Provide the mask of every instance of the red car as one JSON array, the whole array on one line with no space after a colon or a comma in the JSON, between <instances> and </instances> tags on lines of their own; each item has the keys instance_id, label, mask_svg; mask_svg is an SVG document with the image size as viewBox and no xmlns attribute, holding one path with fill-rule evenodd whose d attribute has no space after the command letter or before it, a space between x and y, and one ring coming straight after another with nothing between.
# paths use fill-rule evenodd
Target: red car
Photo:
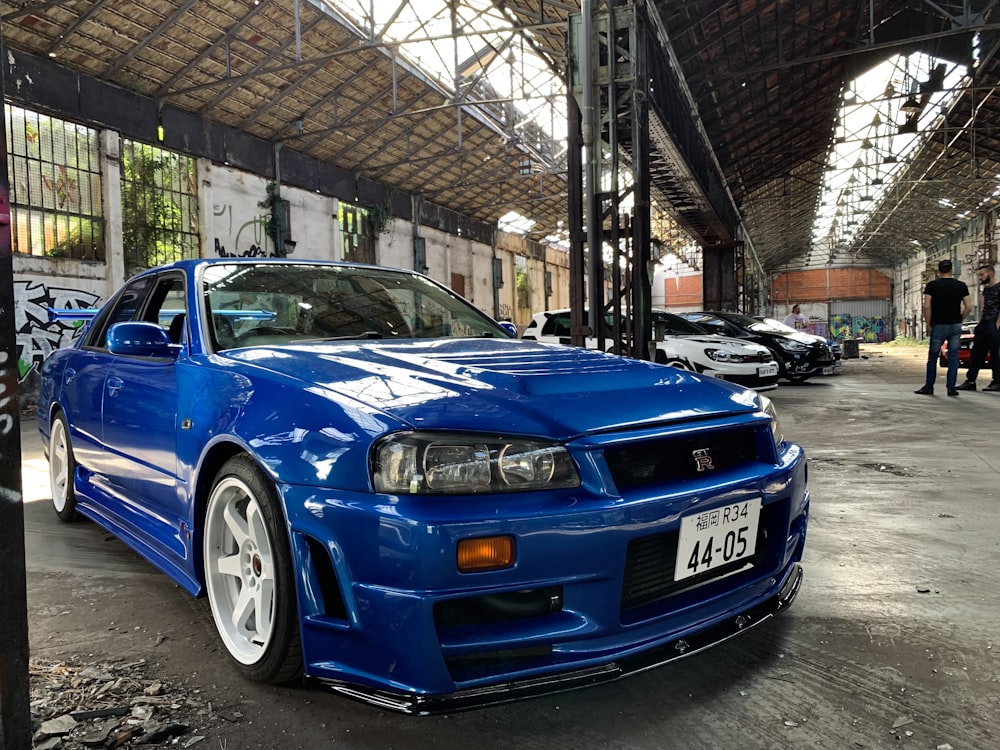
<instances>
[{"instance_id":1,"label":"red car","mask_svg":"<svg viewBox=\"0 0 1000 750\"><path fill-rule=\"evenodd\" d=\"M963 329L960 340L959 357L959 368L968 368L970 364L973 344L974 340L974 326L967 326L963 325ZM940 352L939 361L939 366L947 368L947 342L946 340ZM990 361L989 353L987 352L985 363L989 365Z\"/></svg>"}]
</instances>

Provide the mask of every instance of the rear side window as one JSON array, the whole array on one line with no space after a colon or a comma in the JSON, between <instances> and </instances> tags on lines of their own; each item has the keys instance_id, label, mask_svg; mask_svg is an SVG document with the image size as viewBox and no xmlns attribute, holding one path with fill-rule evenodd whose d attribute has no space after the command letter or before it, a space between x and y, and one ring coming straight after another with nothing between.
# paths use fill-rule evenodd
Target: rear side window
<instances>
[{"instance_id":1,"label":"rear side window","mask_svg":"<svg viewBox=\"0 0 1000 750\"><path fill-rule=\"evenodd\" d=\"M107 332L114 323L133 321L145 321L159 324L167 331L174 343L181 343L185 333L186 306L183 277L179 274L166 274L159 276L147 276L137 280L125 287L119 296L114 299L108 312L98 321L87 342L87 346L102 348L106 346Z\"/></svg>"},{"instance_id":2,"label":"rear side window","mask_svg":"<svg viewBox=\"0 0 1000 750\"><path fill-rule=\"evenodd\" d=\"M570 317L568 313L561 313L550 316L547 320L542 330L542 335L564 337L570 336Z\"/></svg>"},{"instance_id":3,"label":"rear side window","mask_svg":"<svg viewBox=\"0 0 1000 750\"><path fill-rule=\"evenodd\" d=\"M89 347L104 348L106 344L107 330L115 323L134 320L142 306L154 277L144 277L128 285L113 302L111 307L98 321L85 344Z\"/></svg>"}]
</instances>

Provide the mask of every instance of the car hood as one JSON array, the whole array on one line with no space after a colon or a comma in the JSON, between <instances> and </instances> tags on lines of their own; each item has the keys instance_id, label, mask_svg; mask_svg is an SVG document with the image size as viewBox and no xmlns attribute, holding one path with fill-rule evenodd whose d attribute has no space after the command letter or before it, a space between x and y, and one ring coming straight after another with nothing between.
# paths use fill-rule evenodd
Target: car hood
<instances>
[{"instance_id":1,"label":"car hood","mask_svg":"<svg viewBox=\"0 0 1000 750\"><path fill-rule=\"evenodd\" d=\"M226 351L225 356L260 372L259 368L298 381L312 393L323 393L340 401L345 398L392 416L411 427L425 429L456 429L541 435L563 440L595 431L608 431L640 425L709 417L734 412L755 412L759 407L758 397L751 391L652 363L558 345L490 339L442 339L434 340L344 342L248 348Z\"/></svg>"},{"instance_id":2,"label":"car hood","mask_svg":"<svg viewBox=\"0 0 1000 750\"><path fill-rule=\"evenodd\" d=\"M713 347L722 347L733 351L748 350L755 353L768 350L763 345L731 337L711 334L697 334L695 335L685 335L665 336L665 341L672 341L689 342L695 344L700 344Z\"/></svg>"},{"instance_id":3,"label":"car hood","mask_svg":"<svg viewBox=\"0 0 1000 750\"><path fill-rule=\"evenodd\" d=\"M828 345L826 339L818 335L801 332L772 332L772 335L779 336L813 347L820 346L824 347Z\"/></svg>"}]
</instances>

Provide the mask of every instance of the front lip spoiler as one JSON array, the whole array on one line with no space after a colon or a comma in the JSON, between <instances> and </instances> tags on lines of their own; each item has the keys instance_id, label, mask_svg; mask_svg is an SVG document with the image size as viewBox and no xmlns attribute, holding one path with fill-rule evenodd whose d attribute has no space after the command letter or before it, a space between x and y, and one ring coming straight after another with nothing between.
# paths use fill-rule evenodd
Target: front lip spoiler
<instances>
[{"instance_id":1,"label":"front lip spoiler","mask_svg":"<svg viewBox=\"0 0 1000 750\"><path fill-rule=\"evenodd\" d=\"M362 685L324 678L312 678L323 686L348 697L386 709L412 715L428 715L455 712L572 690L612 681L655 668L700 652L723 642L765 622L789 606L799 591L803 576L802 566L794 562L782 587L773 597L735 616L681 639L676 639L652 649L618 659L607 664L556 674L524 679L500 684L468 689L446 694L422 695L377 689Z\"/></svg>"}]
</instances>

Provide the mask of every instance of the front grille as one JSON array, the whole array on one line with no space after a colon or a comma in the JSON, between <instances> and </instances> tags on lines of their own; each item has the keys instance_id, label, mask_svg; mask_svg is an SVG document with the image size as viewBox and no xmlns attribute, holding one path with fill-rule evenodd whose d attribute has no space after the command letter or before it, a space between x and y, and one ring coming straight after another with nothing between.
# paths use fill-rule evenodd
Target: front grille
<instances>
[{"instance_id":1,"label":"front grille","mask_svg":"<svg viewBox=\"0 0 1000 750\"><path fill-rule=\"evenodd\" d=\"M606 450L604 455L618 490L685 479L738 466L756 459L755 430L751 427L727 430L705 431L690 435L672 437L641 444L635 444ZM707 466L705 458L710 459L711 467Z\"/></svg>"},{"instance_id":2,"label":"front grille","mask_svg":"<svg viewBox=\"0 0 1000 750\"><path fill-rule=\"evenodd\" d=\"M633 539L628 546L621 600L621 613L667 598L681 590L705 583L743 568L749 563L752 567L751 576L778 565L787 532L787 518L788 500L767 504L761 508L754 556L707 571L702 574L677 581L673 579L679 530Z\"/></svg>"}]
</instances>

